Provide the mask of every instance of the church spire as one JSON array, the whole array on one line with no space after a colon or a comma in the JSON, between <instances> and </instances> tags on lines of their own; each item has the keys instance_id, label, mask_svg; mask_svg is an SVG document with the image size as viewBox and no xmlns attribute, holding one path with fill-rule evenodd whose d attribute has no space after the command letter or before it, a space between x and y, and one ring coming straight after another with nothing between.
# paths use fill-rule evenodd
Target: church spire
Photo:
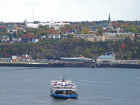
<instances>
[{"instance_id":1,"label":"church spire","mask_svg":"<svg viewBox=\"0 0 140 105\"><path fill-rule=\"evenodd\" d=\"M108 23L112 22L111 21L110 16L110 12L109 14Z\"/></svg>"}]
</instances>

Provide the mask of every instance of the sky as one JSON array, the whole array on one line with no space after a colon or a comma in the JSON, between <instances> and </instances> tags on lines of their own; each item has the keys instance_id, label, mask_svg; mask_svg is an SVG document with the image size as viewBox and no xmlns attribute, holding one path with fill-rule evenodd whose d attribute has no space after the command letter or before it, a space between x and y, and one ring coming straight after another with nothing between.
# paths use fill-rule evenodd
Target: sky
<instances>
[{"instance_id":1,"label":"sky","mask_svg":"<svg viewBox=\"0 0 140 105\"><path fill-rule=\"evenodd\" d=\"M50 20L57 21L95 21L108 20L109 13L110 13L111 19L112 21L117 20L130 20L128 21L135 20L140 20L140 0L0 0L0 21L7 22L23 22L26 18L28 22L37 21L52 21ZM33 10L34 12L34 20L33 17Z\"/></svg>"}]
</instances>

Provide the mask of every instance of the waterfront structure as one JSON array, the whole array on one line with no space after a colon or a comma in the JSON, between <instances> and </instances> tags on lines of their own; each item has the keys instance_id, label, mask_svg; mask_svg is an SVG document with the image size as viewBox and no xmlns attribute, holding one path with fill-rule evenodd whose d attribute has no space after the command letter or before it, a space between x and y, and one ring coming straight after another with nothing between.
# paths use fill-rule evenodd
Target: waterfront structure
<instances>
[{"instance_id":1,"label":"waterfront structure","mask_svg":"<svg viewBox=\"0 0 140 105\"><path fill-rule=\"evenodd\" d=\"M31 58L28 54L25 54L21 55L12 55L12 62L23 61L32 61L32 56Z\"/></svg>"},{"instance_id":2,"label":"waterfront structure","mask_svg":"<svg viewBox=\"0 0 140 105\"><path fill-rule=\"evenodd\" d=\"M70 57L72 58L66 57L61 57L60 59L64 61L65 62L94 62L94 60L89 58L86 58L81 55L78 57Z\"/></svg>"},{"instance_id":3,"label":"waterfront structure","mask_svg":"<svg viewBox=\"0 0 140 105\"><path fill-rule=\"evenodd\" d=\"M104 55L98 56L97 60L96 58L97 63L104 62L114 62L115 58L115 54L111 53L104 53Z\"/></svg>"}]
</instances>

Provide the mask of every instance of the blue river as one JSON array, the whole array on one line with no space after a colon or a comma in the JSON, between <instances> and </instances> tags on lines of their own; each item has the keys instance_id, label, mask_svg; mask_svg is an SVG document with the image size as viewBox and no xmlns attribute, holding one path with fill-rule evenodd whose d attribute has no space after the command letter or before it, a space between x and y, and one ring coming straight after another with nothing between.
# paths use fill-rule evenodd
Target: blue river
<instances>
[{"instance_id":1,"label":"blue river","mask_svg":"<svg viewBox=\"0 0 140 105\"><path fill-rule=\"evenodd\" d=\"M136 69L110 68L50 68L18 67L0 67L0 105L140 105L140 69ZM66 75L66 78L72 80L77 86L79 96L78 99L56 99L51 96L49 92L50 90L50 81L56 79L61 76L63 76Z\"/></svg>"}]
</instances>

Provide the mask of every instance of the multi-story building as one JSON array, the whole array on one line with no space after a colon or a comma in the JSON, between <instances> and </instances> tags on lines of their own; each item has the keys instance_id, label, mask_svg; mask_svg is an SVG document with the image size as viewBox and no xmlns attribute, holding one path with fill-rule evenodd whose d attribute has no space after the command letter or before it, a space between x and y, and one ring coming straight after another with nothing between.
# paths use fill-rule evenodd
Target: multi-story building
<instances>
[{"instance_id":1,"label":"multi-story building","mask_svg":"<svg viewBox=\"0 0 140 105\"><path fill-rule=\"evenodd\" d=\"M107 32L103 33L103 36L105 36L105 40L119 40L117 39L121 40L125 40L126 37L128 37L132 40L134 40L134 33L130 32L126 33L127 32L123 33L118 32L120 31L120 28L115 29L117 30L117 33L113 33Z\"/></svg>"}]
</instances>

